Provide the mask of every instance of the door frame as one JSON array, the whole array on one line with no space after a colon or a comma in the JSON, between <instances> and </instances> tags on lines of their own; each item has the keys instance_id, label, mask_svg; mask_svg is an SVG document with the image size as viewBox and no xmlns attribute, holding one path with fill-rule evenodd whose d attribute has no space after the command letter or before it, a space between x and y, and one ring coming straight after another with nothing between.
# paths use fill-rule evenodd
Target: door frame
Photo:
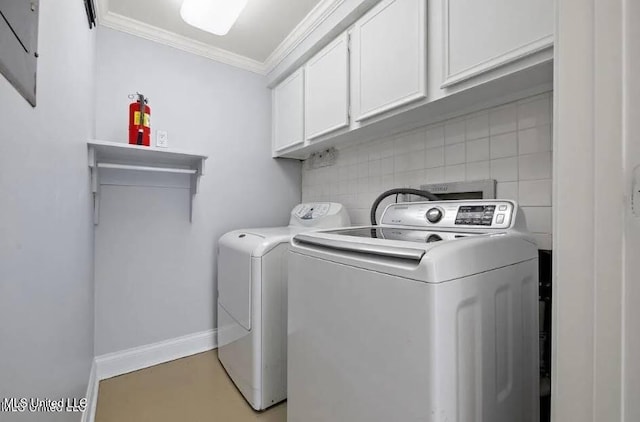
<instances>
[{"instance_id":1,"label":"door frame","mask_svg":"<svg viewBox=\"0 0 640 422\"><path fill-rule=\"evenodd\" d=\"M574 421L640 421L638 366L640 346L631 334L639 331L640 312L628 305L640 302L640 288L631 279L638 279L638 262L634 262L632 252L640 250L640 220L632 217L630 200L632 168L639 163L640 151L631 136L640 132L638 99L640 90L632 75L639 75L640 32L634 28L640 16L637 0L557 0L554 84L554 114L553 271L552 420L557 422Z\"/></svg>"}]
</instances>

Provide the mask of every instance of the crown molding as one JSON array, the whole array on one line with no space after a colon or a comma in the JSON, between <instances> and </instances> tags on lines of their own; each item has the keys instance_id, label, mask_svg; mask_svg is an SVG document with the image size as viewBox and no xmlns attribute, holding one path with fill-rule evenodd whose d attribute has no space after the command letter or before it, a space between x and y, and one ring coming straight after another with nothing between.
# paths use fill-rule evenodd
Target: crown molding
<instances>
[{"instance_id":1,"label":"crown molding","mask_svg":"<svg viewBox=\"0 0 640 422\"><path fill-rule=\"evenodd\" d=\"M98 6L99 14L99 25L124 32L166 45L197 55L212 59L239 68L263 75L265 74L265 68L263 63L235 53L195 40L119 14L108 11L108 0L102 0L98 2L102 7Z\"/></svg>"},{"instance_id":2,"label":"crown molding","mask_svg":"<svg viewBox=\"0 0 640 422\"><path fill-rule=\"evenodd\" d=\"M259 61L180 35L126 16L109 11L109 0L96 0L98 23L103 26L176 48L194 54L259 74L265 75L272 70L290 54L346 0L321 0L272 52L264 62Z\"/></svg>"},{"instance_id":3,"label":"crown molding","mask_svg":"<svg viewBox=\"0 0 640 422\"><path fill-rule=\"evenodd\" d=\"M345 0L321 0L287 36L275 49L267 58L264 63L265 73L269 73L289 55L301 43L326 20L334 13L337 8L345 2Z\"/></svg>"}]
</instances>

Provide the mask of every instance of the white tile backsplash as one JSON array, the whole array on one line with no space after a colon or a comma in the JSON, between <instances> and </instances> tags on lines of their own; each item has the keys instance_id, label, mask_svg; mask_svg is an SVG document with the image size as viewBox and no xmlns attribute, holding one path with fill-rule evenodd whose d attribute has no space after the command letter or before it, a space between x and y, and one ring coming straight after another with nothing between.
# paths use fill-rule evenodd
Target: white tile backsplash
<instances>
[{"instance_id":1,"label":"white tile backsplash","mask_svg":"<svg viewBox=\"0 0 640 422\"><path fill-rule=\"evenodd\" d=\"M444 147L437 147L435 148L428 148L426 151L426 156L425 165L427 169L432 168L444 166L445 162L444 153Z\"/></svg>"},{"instance_id":2,"label":"white tile backsplash","mask_svg":"<svg viewBox=\"0 0 640 422\"><path fill-rule=\"evenodd\" d=\"M414 132L399 136L395 141L395 154L401 154L411 152L421 151L425 149L425 136L424 132Z\"/></svg>"},{"instance_id":3,"label":"white tile backsplash","mask_svg":"<svg viewBox=\"0 0 640 422\"><path fill-rule=\"evenodd\" d=\"M371 143L370 147L368 151L369 161L377 160L381 159L381 150L382 142L383 141L379 140L378 141Z\"/></svg>"},{"instance_id":4,"label":"white tile backsplash","mask_svg":"<svg viewBox=\"0 0 640 422\"><path fill-rule=\"evenodd\" d=\"M347 166L347 172L349 179L354 179L358 177L358 165L356 164L351 164Z\"/></svg>"},{"instance_id":5,"label":"white tile backsplash","mask_svg":"<svg viewBox=\"0 0 640 422\"><path fill-rule=\"evenodd\" d=\"M466 180L482 180L490 178L490 161L478 161L476 162L470 162L466 163Z\"/></svg>"},{"instance_id":6,"label":"white tile backsplash","mask_svg":"<svg viewBox=\"0 0 640 422\"><path fill-rule=\"evenodd\" d=\"M468 116L465 121L466 127L466 140L468 141L476 139L488 137L489 135L489 114L486 110L482 112L473 114Z\"/></svg>"},{"instance_id":7,"label":"white tile backsplash","mask_svg":"<svg viewBox=\"0 0 640 422\"><path fill-rule=\"evenodd\" d=\"M552 152L544 152L540 153L523 155L519 156L519 162L518 166L519 172L519 180L528 180L551 179L552 173Z\"/></svg>"},{"instance_id":8,"label":"white tile backsplash","mask_svg":"<svg viewBox=\"0 0 640 422\"><path fill-rule=\"evenodd\" d=\"M422 151L418 152L410 153L409 160L409 162L407 170L420 170L425 168L425 155Z\"/></svg>"},{"instance_id":9,"label":"white tile backsplash","mask_svg":"<svg viewBox=\"0 0 640 422\"><path fill-rule=\"evenodd\" d=\"M396 172L404 172L408 170L409 162L409 160L412 154L410 153L406 153L401 155L396 155L394 158L394 167Z\"/></svg>"},{"instance_id":10,"label":"white tile backsplash","mask_svg":"<svg viewBox=\"0 0 640 422\"><path fill-rule=\"evenodd\" d=\"M510 157L518 155L518 145L517 132L509 132L498 135L492 135L490 139L490 155L491 159Z\"/></svg>"},{"instance_id":11,"label":"white tile backsplash","mask_svg":"<svg viewBox=\"0 0 640 422\"><path fill-rule=\"evenodd\" d=\"M363 162L357 164L357 177L359 178L368 177L369 175L369 166L370 162Z\"/></svg>"},{"instance_id":12,"label":"white tile backsplash","mask_svg":"<svg viewBox=\"0 0 640 422\"><path fill-rule=\"evenodd\" d=\"M457 120L452 120L445 123L445 144L450 145L465 142L465 131L466 133L465 121L461 119L455 119Z\"/></svg>"},{"instance_id":13,"label":"white tile backsplash","mask_svg":"<svg viewBox=\"0 0 640 422\"><path fill-rule=\"evenodd\" d=\"M444 167L442 166L443 167L439 167L428 169L427 168L426 175L426 183L439 183L444 182Z\"/></svg>"},{"instance_id":14,"label":"white tile backsplash","mask_svg":"<svg viewBox=\"0 0 640 422\"><path fill-rule=\"evenodd\" d=\"M466 147L464 143L458 143L460 144L449 145L445 147L445 165L449 166L450 165L462 164L466 162L465 155Z\"/></svg>"},{"instance_id":15,"label":"white tile backsplash","mask_svg":"<svg viewBox=\"0 0 640 422\"><path fill-rule=\"evenodd\" d=\"M496 198L504 198L509 199L518 200L519 195L518 186L518 182L498 182L496 189Z\"/></svg>"},{"instance_id":16,"label":"white tile backsplash","mask_svg":"<svg viewBox=\"0 0 640 422\"><path fill-rule=\"evenodd\" d=\"M348 180L348 166L342 166L338 168L339 180Z\"/></svg>"},{"instance_id":17,"label":"white tile backsplash","mask_svg":"<svg viewBox=\"0 0 640 422\"><path fill-rule=\"evenodd\" d=\"M394 172L394 158L392 155L391 157L387 157L383 158L380 160L381 164L381 175L386 175L393 174Z\"/></svg>"},{"instance_id":18,"label":"white tile backsplash","mask_svg":"<svg viewBox=\"0 0 640 422\"><path fill-rule=\"evenodd\" d=\"M542 95L523 100L518 103L518 129L523 129L545 125L550 123L552 114L551 103L551 97L547 95Z\"/></svg>"},{"instance_id":19,"label":"white tile backsplash","mask_svg":"<svg viewBox=\"0 0 640 422\"><path fill-rule=\"evenodd\" d=\"M394 155L394 151L395 143L393 139L388 140L381 142L380 151L381 158L393 157Z\"/></svg>"},{"instance_id":20,"label":"white tile backsplash","mask_svg":"<svg viewBox=\"0 0 640 422\"><path fill-rule=\"evenodd\" d=\"M494 108L489 111L490 134L493 135L515 131L517 128L517 103L511 103L506 105Z\"/></svg>"},{"instance_id":21,"label":"white tile backsplash","mask_svg":"<svg viewBox=\"0 0 640 422\"><path fill-rule=\"evenodd\" d=\"M369 158L369 151L367 147L367 145L360 145L356 147L355 148L356 152L355 153L355 162L358 163L368 162Z\"/></svg>"},{"instance_id":22,"label":"white tile backsplash","mask_svg":"<svg viewBox=\"0 0 640 422\"><path fill-rule=\"evenodd\" d=\"M492 160L490 162L491 174L491 178L496 180L499 182L503 182L518 181L518 157L510 157L508 158L503 158Z\"/></svg>"},{"instance_id":23,"label":"white tile backsplash","mask_svg":"<svg viewBox=\"0 0 640 422\"><path fill-rule=\"evenodd\" d=\"M517 200L522 207L531 230L542 248L551 248L552 133L551 92L434 124L391 137L362 143L340 149L334 166L315 169L303 168L303 189L302 196L304 201L339 201L346 206L354 224L368 224L370 204L381 192L396 187L418 187L423 184L493 178L497 180L497 198Z\"/></svg>"},{"instance_id":24,"label":"white tile backsplash","mask_svg":"<svg viewBox=\"0 0 640 422\"><path fill-rule=\"evenodd\" d=\"M481 161L488 160L490 156L489 138L479 139L466 142L466 156L467 162Z\"/></svg>"},{"instance_id":25,"label":"white tile backsplash","mask_svg":"<svg viewBox=\"0 0 640 422\"><path fill-rule=\"evenodd\" d=\"M381 160L377 159L375 160L369 161L369 169L368 167L369 175L370 177L375 176L380 176L382 173L381 164Z\"/></svg>"},{"instance_id":26,"label":"white tile backsplash","mask_svg":"<svg viewBox=\"0 0 640 422\"><path fill-rule=\"evenodd\" d=\"M552 194L552 186L550 178L549 180L542 180L520 181L519 184L519 204L522 206L551 206Z\"/></svg>"},{"instance_id":27,"label":"white tile backsplash","mask_svg":"<svg viewBox=\"0 0 640 422\"><path fill-rule=\"evenodd\" d=\"M458 164L460 165L445 166L445 182L454 182L459 181L466 180L466 164Z\"/></svg>"},{"instance_id":28,"label":"white tile backsplash","mask_svg":"<svg viewBox=\"0 0 640 422\"><path fill-rule=\"evenodd\" d=\"M426 128L426 147L429 148L443 146L445 141L444 126L442 124L430 126Z\"/></svg>"},{"instance_id":29,"label":"white tile backsplash","mask_svg":"<svg viewBox=\"0 0 640 422\"><path fill-rule=\"evenodd\" d=\"M540 152L552 151L552 138L551 134L552 132L551 125L546 124L544 125L530 128L518 131L518 143L519 149L518 153L522 155Z\"/></svg>"},{"instance_id":30,"label":"white tile backsplash","mask_svg":"<svg viewBox=\"0 0 640 422\"><path fill-rule=\"evenodd\" d=\"M381 192L394 188L395 184L394 179L394 174L390 174L382 176L381 181Z\"/></svg>"}]
</instances>

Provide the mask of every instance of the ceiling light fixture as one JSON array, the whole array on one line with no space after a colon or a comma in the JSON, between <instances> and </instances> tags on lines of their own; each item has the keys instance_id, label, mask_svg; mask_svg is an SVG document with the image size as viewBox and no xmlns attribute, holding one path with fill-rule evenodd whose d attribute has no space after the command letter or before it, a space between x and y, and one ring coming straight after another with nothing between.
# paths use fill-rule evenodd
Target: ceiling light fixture
<instances>
[{"instance_id":1,"label":"ceiling light fixture","mask_svg":"<svg viewBox=\"0 0 640 422\"><path fill-rule=\"evenodd\" d=\"M246 5L248 0L184 0L180 12L182 19L188 24L208 32L218 35L226 35L235 22Z\"/></svg>"}]
</instances>

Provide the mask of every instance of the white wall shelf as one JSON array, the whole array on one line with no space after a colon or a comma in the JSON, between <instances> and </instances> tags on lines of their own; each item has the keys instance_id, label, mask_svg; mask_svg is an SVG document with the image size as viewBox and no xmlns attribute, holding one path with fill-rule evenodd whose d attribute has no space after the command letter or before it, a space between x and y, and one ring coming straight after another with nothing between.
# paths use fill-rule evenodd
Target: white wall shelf
<instances>
[{"instance_id":1,"label":"white wall shelf","mask_svg":"<svg viewBox=\"0 0 640 422\"><path fill-rule=\"evenodd\" d=\"M88 163L91 170L91 182L94 199L94 224L99 224L100 194L100 174L102 169L162 173L183 174L190 175L190 222L193 214L193 200L198 188L199 180L204 173L204 166L207 156L178 150L131 145L126 143L94 140L89 140L88 145Z\"/></svg>"}]
</instances>

